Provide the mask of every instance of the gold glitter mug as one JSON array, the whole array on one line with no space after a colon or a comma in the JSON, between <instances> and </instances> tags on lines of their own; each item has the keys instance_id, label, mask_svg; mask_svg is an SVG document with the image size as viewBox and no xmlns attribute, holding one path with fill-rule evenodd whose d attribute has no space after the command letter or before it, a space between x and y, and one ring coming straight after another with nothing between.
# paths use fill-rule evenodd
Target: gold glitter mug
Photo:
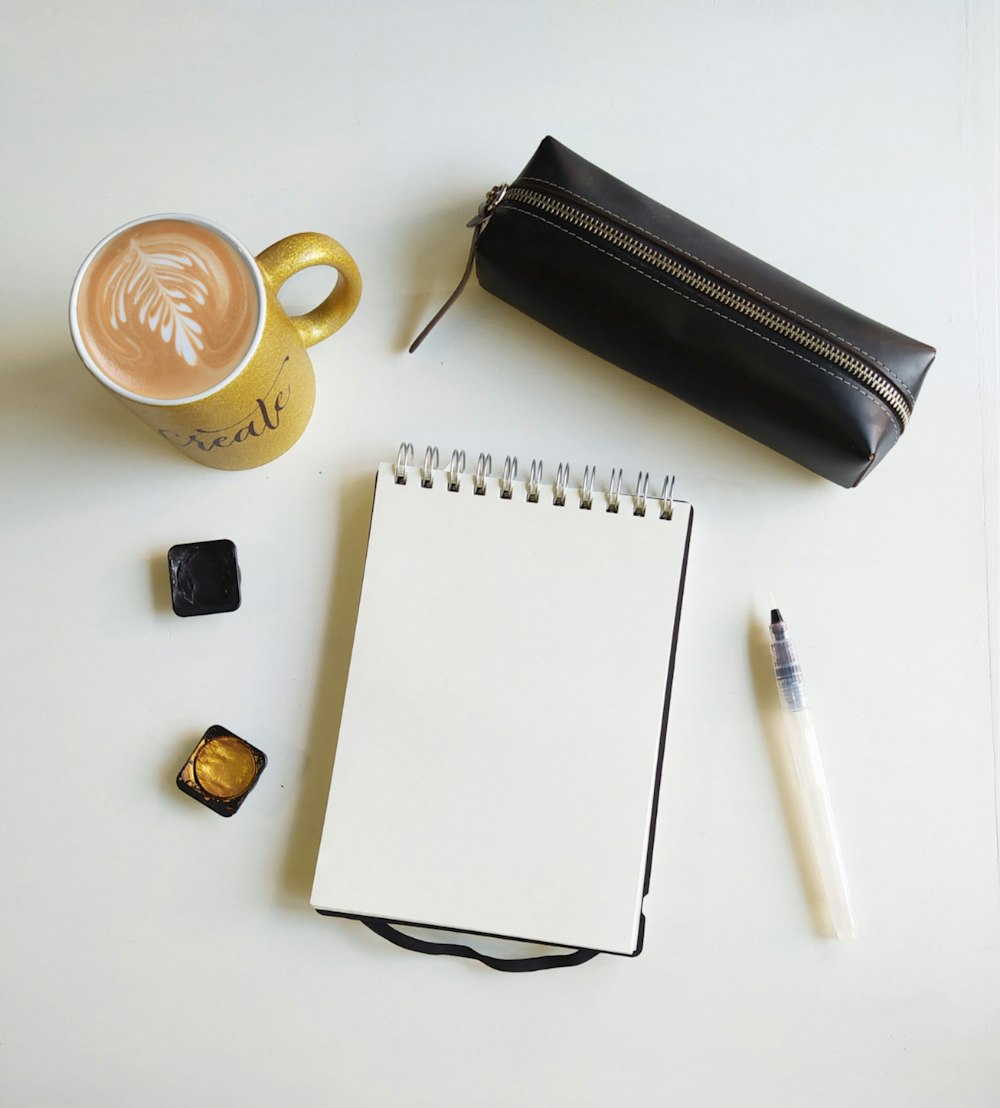
<instances>
[{"instance_id":1,"label":"gold glitter mug","mask_svg":"<svg viewBox=\"0 0 1000 1108\"><path fill-rule=\"evenodd\" d=\"M94 377L164 439L192 459L217 469L242 470L265 464L287 451L304 431L315 405L315 375L306 349L333 334L352 316L361 295L361 277L353 258L336 240L310 231L285 237L254 258L240 241L211 221L187 215L158 215L136 220L111 233L92 250L77 274L70 298L70 327L77 352ZM339 275L334 289L319 306L302 316L288 316L277 298L278 289L295 273L316 265L332 266Z\"/></svg>"}]
</instances>

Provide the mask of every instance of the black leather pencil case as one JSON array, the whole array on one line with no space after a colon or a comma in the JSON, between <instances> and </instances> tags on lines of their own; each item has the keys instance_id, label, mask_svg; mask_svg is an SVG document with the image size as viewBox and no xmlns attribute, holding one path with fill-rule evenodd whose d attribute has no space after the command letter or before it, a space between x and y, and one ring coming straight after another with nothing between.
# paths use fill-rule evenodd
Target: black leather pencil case
<instances>
[{"instance_id":1,"label":"black leather pencil case","mask_svg":"<svg viewBox=\"0 0 1000 1108\"><path fill-rule=\"evenodd\" d=\"M513 184L494 187L469 225L475 230L468 265L458 289L413 344L413 351L465 286L474 260L481 286L592 353L656 385L841 486L857 486L885 456L905 430L935 350L847 308L636 191L548 137Z\"/></svg>"}]
</instances>

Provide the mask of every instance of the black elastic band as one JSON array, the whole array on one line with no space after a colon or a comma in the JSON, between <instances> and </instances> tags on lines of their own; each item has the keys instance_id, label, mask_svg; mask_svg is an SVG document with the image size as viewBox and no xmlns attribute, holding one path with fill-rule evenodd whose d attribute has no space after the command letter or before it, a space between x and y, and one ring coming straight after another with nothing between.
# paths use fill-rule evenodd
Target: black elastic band
<instances>
[{"instance_id":1,"label":"black elastic band","mask_svg":"<svg viewBox=\"0 0 1000 1108\"><path fill-rule=\"evenodd\" d=\"M505 959L481 953L466 945L435 942L414 937L397 930L388 921L376 918L359 917L361 922L377 935L398 946L422 953L436 955L448 955L474 959L495 970L503 972L524 972L579 965L595 957L598 951L589 949L577 949L561 955L545 955L532 957Z\"/></svg>"}]
</instances>

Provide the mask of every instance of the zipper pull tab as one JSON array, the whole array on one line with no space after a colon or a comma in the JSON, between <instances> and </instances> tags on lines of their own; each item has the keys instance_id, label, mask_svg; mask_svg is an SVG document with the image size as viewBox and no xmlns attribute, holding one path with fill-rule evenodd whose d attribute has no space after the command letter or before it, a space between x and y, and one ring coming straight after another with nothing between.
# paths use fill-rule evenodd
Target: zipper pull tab
<instances>
[{"instance_id":1,"label":"zipper pull tab","mask_svg":"<svg viewBox=\"0 0 1000 1108\"><path fill-rule=\"evenodd\" d=\"M501 184L492 188L479 206L477 214L465 225L469 228L474 228L483 225L489 220L498 204L503 200L508 190L508 184Z\"/></svg>"},{"instance_id":2,"label":"zipper pull tab","mask_svg":"<svg viewBox=\"0 0 1000 1108\"><path fill-rule=\"evenodd\" d=\"M472 241L464 272L457 287L444 304L411 344L408 352L413 353L463 292L471 275L477 245L480 234L488 222L497 206L503 199L506 194L508 186L504 184L493 187L479 206L477 214L467 223L467 227L473 229Z\"/></svg>"}]
</instances>

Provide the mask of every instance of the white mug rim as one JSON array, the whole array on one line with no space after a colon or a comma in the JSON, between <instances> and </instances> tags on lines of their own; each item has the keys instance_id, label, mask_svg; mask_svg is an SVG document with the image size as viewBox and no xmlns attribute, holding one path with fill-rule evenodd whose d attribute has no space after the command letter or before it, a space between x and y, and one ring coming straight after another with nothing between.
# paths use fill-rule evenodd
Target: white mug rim
<instances>
[{"instance_id":1,"label":"white mug rim","mask_svg":"<svg viewBox=\"0 0 1000 1108\"><path fill-rule=\"evenodd\" d=\"M204 400L221 391L240 375L256 352L264 328L266 309L266 293L262 274L253 256L240 240L216 223L204 217L179 213L160 213L137 218L122 225L103 237L89 253L81 265L73 284L69 305L70 329L75 347L87 368L101 383L121 397L142 404L157 407L175 407ZM222 381L199 393L177 398L159 398L146 396L129 390L118 384L99 368L87 349L80 331L77 307L82 280L98 253L113 239L134 227L158 220L174 220L203 226L221 237L235 249L249 269L258 296L258 317L254 333L248 349L239 362Z\"/></svg>"}]
</instances>

